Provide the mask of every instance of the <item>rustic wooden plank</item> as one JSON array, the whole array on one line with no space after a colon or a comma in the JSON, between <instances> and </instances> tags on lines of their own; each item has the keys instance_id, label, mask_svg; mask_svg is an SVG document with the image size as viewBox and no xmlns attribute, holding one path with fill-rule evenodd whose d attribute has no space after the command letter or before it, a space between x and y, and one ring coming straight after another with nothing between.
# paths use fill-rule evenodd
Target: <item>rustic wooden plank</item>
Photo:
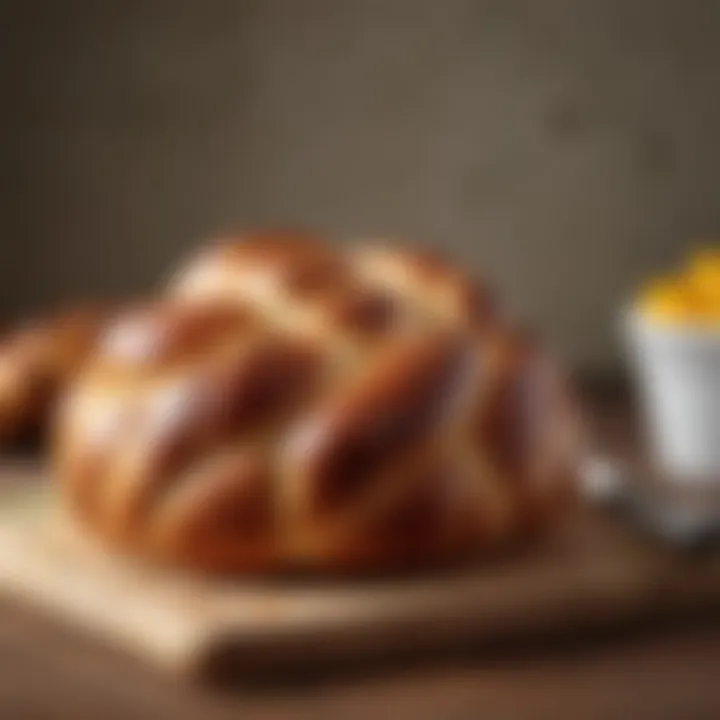
<instances>
[{"instance_id":1,"label":"rustic wooden plank","mask_svg":"<svg viewBox=\"0 0 720 720\"><path fill-rule=\"evenodd\" d=\"M50 487L37 479L42 474L29 465L8 469L0 536L0 589L85 633L99 638L167 671L184 675L238 674L290 671L294 668L374 661L397 654L436 653L457 645L484 644L588 630L663 613L689 613L720 600L720 560L712 556L691 562L594 512L583 512L547 545L526 556L432 577L343 583L317 581L221 583L147 567L106 555L77 533L60 512Z\"/></svg>"}]
</instances>

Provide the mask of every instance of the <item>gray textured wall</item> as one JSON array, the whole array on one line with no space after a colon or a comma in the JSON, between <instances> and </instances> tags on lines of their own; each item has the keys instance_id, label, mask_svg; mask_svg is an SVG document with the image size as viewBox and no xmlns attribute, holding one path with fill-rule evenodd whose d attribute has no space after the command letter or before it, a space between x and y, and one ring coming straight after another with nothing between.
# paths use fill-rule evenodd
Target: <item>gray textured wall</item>
<instances>
[{"instance_id":1,"label":"gray textured wall","mask_svg":"<svg viewBox=\"0 0 720 720\"><path fill-rule=\"evenodd\" d=\"M576 361L606 364L615 357L612 317L618 302L640 275L676 258L687 240L720 231L718 172L720 165L720 4L674 0L499 0L495 1L441 0L75 1L6 1L0 4L0 60L4 80L0 155L0 296L5 312L24 312L77 294L148 291L167 265L200 237L225 226L302 223L345 234L401 233L435 245L495 278L513 300Z\"/></svg>"}]
</instances>

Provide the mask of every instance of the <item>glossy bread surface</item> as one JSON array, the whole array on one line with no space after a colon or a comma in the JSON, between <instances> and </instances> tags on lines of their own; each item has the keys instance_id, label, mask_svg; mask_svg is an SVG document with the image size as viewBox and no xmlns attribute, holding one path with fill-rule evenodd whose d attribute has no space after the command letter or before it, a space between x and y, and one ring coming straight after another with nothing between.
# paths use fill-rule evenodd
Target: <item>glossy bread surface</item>
<instances>
[{"instance_id":1,"label":"glossy bread surface","mask_svg":"<svg viewBox=\"0 0 720 720\"><path fill-rule=\"evenodd\" d=\"M370 243L333 250L317 239L289 232L232 239L205 248L173 277L165 300L121 317L107 331L94 358L65 398L56 436L56 461L68 504L94 534L129 552L205 571L264 572L295 570L350 572L449 563L519 539L552 523L570 492L574 470L573 419L562 379L547 358L530 342L501 326L487 289L431 256Z\"/></svg>"}]
</instances>

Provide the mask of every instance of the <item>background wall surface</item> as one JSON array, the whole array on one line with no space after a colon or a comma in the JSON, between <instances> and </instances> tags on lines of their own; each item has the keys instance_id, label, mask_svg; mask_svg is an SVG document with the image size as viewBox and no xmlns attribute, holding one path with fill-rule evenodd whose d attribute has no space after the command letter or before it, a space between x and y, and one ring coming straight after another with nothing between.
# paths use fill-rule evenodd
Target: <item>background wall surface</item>
<instances>
[{"instance_id":1,"label":"background wall surface","mask_svg":"<svg viewBox=\"0 0 720 720\"><path fill-rule=\"evenodd\" d=\"M677 259L687 243L720 231L719 178L720 159L720 3L673 0L240 0L10 1L0 2L0 69L2 84L0 155L0 299L4 315L26 313L78 295L140 293L151 290L169 265L205 236L230 227L304 224L339 235L400 235L439 248L495 280L515 303L576 362L607 366L616 359L615 312L638 278Z\"/></svg>"}]
</instances>

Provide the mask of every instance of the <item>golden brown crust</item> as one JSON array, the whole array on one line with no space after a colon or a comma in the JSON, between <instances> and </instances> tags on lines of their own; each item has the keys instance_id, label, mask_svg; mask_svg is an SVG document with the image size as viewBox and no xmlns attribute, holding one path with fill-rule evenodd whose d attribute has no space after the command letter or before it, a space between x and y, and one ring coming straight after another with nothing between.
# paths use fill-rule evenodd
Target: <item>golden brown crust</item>
<instances>
[{"instance_id":1,"label":"golden brown crust","mask_svg":"<svg viewBox=\"0 0 720 720\"><path fill-rule=\"evenodd\" d=\"M376 482L398 457L427 442L429 436L453 410L453 399L463 379L464 364L468 361L467 346L453 338L434 337L405 342L382 352L374 364L358 378L339 389L304 420L296 436L288 436L289 464L301 470L294 482L300 486L313 489L318 508L337 512L340 505L358 495L358 485Z\"/></svg>"},{"instance_id":2,"label":"golden brown crust","mask_svg":"<svg viewBox=\"0 0 720 720\"><path fill-rule=\"evenodd\" d=\"M264 572L299 570L344 572L410 567L449 562L499 546L553 521L574 471L563 383L537 348L500 326L488 292L436 258L373 246L333 251L315 238L284 233L245 238L207 248L174 278L166 301L120 319L104 335L94 359L67 396L57 428L57 468L69 505L91 530L125 551L205 571Z\"/></svg>"},{"instance_id":3,"label":"golden brown crust","mask_svg":"<svg viewBox=\"0 0 720 720\"><path fill-rule=\"evenodd\" d=\"M393 295L410 301L419 305L424 313L437 316L447 322L482 327L494 320L496 311L494 294L486 284L477 282L459 269L452 266L427 249L410 249L397 244L390 245L378 242L360 245L352 251L352 260L359 274L375 287L382 288Z\"/></svg>"},{"instance_id":4,"label":"golden brown crust","mask_svg":"<svg viewBox=\"0 0 720 720\"><path fill-rule=\"evenodd\" d=\"M506 479L509 491L513 495L519 524L530 532L548 521L554 509L567 501L573 488L572 479L579 461L579 420L567 381L560 374L560 370L536 343L524 337L508 332L501 336L499 354L486 402L478 406L474 421L477 444L485 448L489 461L500 476Z\"/></svg>"},{"instance_id":5,"label":"golden brown crust","mask_svg":"<svg viewBox=\"0 0 720 720\"><path fill-rule=\"evenodd\" d=\"M110 311L103 306L73 308L53 316L10 329L0 341L0 443L10 443L31 434L44 430L59 392L72 378L90 351Z\"/></svg>"}]
</instances>

